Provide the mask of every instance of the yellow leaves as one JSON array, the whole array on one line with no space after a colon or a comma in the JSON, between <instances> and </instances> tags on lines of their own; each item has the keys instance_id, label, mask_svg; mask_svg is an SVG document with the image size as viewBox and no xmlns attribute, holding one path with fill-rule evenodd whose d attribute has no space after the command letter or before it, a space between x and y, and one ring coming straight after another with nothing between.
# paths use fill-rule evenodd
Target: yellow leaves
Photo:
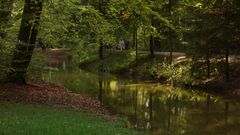
<instances>
[{"instance_id":1,"label":"yellow leaves","mask_svg":"<svg viewBox=\"0 0 240 135\"><path fill-rule=\"evenodd\" d=\"M127 20L132 14L130 11L126 10L124 12L123 10L122 16L121 14L120 19L125 20Z\"/></svg>"}]
</instances>

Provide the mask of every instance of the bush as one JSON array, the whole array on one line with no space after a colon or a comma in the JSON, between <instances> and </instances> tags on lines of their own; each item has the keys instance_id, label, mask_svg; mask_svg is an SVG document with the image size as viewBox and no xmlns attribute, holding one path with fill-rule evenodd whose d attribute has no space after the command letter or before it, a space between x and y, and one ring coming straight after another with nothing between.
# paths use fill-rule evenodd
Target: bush
<instances>
[{"instance_id":1,"label":"bush","mask_svg":"<svg viewBox=\"0 0 240 135\"><path fill-rule=\"evenodd\" d=\"M5 79L6 75L6 74L10 69L10 64L13 50L15 46L14 42L8 40L2 39L0 37L0 80L1 80Z\"/></svg>"}]
</instances>

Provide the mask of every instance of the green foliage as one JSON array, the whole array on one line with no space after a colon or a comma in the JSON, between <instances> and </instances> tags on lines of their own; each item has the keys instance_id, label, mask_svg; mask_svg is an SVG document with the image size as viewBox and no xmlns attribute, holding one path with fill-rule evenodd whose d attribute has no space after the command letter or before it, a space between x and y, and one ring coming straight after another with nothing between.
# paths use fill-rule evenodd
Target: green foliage
<instances>
[{"instance_id":1,"label":"green foliage","mask_svg":"<svg viewBox=\"0 0 240 135\"><path fill-rule=\"evenodd\" d=\"M130 48L133 49L133 32L137 30L138 50L149 50L150 37L154 37L155 50L162 51L183 51L187 53L188 58L193 59L191 65L183 66L179 65L174 67L161 61L157 64L152 63L137 69L141 73L159 77L167 78L174 81L182 79L181 74L187 74L187 80L196 79L207 79L206 66L206 62L205 58L208 53L212 57L218 57L215 55L223 54L229 47L230 53L235 53L240 50L238 44L240 40L240 27L239 22L240 2L236 0L225 1L219 0L210 1L198 0L187 1L183 0L110 0L61 0L55 0L51 1L44 1L44 8L42 14L40 26L39 36L43 41L45 45L49 45L56 47L71 48L74 61L76 64L90 63L97 60L99 47L102 42L104 48L114 48L119 40L123 39L130 42ZM22 1L7 0L1 2L0 17L0 42L1 46L0 51L1 60L0 65L1 74L8 70L9 65L14 42L16 41L21 19L24 2ZM105 57L109 57L106 60L97 62L98 63L95 67L103 71L115 72L128 71L134 66L135 53L123 53L111 54L106 51ZM224 63L218 61L210 60L211 74L214 76L224 72ZM38 60L34 60L33 65L38 64ZM2 34L5 38L1 38ZM161 71L161 68L166 69Z\"/></svg>"},{"instance_id":2,"label":"green foliage","mask_svg":"<svg viewBox=\"0 0 240 135\"><path fill-rule=\"evenodd\" d=\"M183 82L184 80L189 81L188 79L190 78L189 75L191 74L189 74L191 67L188 65L174 65L170 64L166 60L161 63L157 63L151 68L151 72L153 76L160 80L162 79L166 79L166 81L171 82Z\"/></svg>"},{"instance_id":3,"label":"green foliage","mask_svg":"<svg viewBox=\"0 0 240 135\"><path fill-rule=\"evenodd\" d=\"M5 79L6 72L7 73L10 69L10 62L12 54L14 47L13 47L15 42L10 41L5 39L1 39L0 37L0 80Z\"/></svg>"},{"instance_id":4,"label":"green foliage","mask_svg":"<svg viewBox=\"0 0 240 135\"><path fill-rule=\"evenodd\" d=\"M42 79L40 78L41 76L41 71L44 69L45 65L45 64L43 60L44 58L39 54L35 52L36 53L33 53L32 59L30 64L28 68L28 73L27 71L26 77L29 79Z\"/></svg>"},{"instance_id":5,"label":"green foliage","mask_svg":"<svg viewBox=\"0 0 240 135\"><path fill-rule=\"evenodd\" d=\"M114 52L108 51L110 52L106 52L106 58L98 63L97 66L100 71L105 72L119 73L128 72L132 68L136 66L136 59L135 52L133 51L124 51ZM144 59L148 56L145 54L141 55L139 55L139 59L141 62L141 59Z\"/></svg>"}]
</instances>

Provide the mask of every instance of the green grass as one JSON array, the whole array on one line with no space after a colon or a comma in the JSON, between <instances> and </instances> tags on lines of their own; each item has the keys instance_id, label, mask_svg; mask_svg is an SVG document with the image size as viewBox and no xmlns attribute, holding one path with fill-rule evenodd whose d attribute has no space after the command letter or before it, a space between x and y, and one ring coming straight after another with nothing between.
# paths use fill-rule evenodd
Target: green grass
<instances>
[{"instance_id":1,"label":"green grass","mask_svg":"<svg viewBox=\"0 0 240 135\"><path fill-rule=\"evenodd\" d=\"M81 63L80 62L80 67L84 68L84 67L89 70L94 71L100 70L106 72L116 73L120 73L128 71L130 69L135 67L136 65L136 61L135 52L133 51L105 51L104 54L104 60L99 60L97 56L95 59L89 59ZM146 59L148 56L148 54L139 54L139 56L138 58L140 62L142 59Z\"/></svg>"},{"instance_id":2,"label":"green grass","mask_svg":"<svg viewBox=\"0 0 240 135\"><path fill-rule=\"evenodd\" d=\"M83 113L79 112L60 110L48 107L31 105L20 104L5 102L0 102L0 135L136 135L141 133L123 127L118 123L113 123L104 121L99 118Z\"/></svg>"}]
</instances>

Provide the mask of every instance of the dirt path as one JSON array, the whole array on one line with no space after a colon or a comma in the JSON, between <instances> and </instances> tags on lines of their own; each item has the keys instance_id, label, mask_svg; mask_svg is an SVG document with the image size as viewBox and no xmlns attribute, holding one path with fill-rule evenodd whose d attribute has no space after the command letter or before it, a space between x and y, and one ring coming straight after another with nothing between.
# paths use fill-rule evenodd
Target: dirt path
<instances>
[{"instance_id":1,"label":"dirt path","mask_svg":"<svg viewBox=\"0 0 240 135\"><path fill-rule=\"evenodd\" d=\"M35 49L35 53L36 52L42 56L44 61L45 62L47 66L52 67L57 67L63 63L65 61L67 61L71 59L71 49L63 48L59 48L55 49L48 49L45 51L44 51L40 49Z\"/></svg>"}]
</instances>

